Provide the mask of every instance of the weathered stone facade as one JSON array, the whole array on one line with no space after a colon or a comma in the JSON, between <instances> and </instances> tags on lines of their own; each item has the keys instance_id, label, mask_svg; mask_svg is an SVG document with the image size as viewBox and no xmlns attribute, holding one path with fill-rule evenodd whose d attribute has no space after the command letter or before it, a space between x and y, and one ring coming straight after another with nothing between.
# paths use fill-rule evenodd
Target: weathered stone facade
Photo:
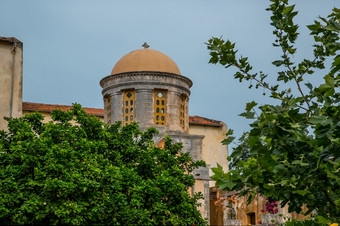
<instances>
[{"instance_id":1,"label":"weathered stone facade","mask_svg":"<svg viewBox=\"0 0 340 226\"><path fill-rule=\"evenodd\" d=\"M103 89L102 91L103 97L111 96L111 118L112 122L117 121L123 121L123 99L122 94L124 90L135 90L136 94L135 107L135 121L139 122L141 128L156 127L160 132L164 133L173 132L188 133L189 116L186 113L185 125L186 130L182 128L180 124L180 115L179 100L181 95L185 95L189 98L190 92L189 88L192 86L192 81L184 76L163 72L141 71L143 72L127 72L108 76L99 81ZM163 126L154 125L153 114L154 108L153 101L154 90L156 89L166 90L167 94L167 125ZM184 111L188 112L188 106ZM107 114L104 120L107 122ZM103 109L107 109L106 105Z\"/></svg>"},{"instance_id":2,"label":"weathered stone facade","mask_svg":"<svg viewBox=\"0 0 340 226\"><path fill-rule=\"evenodd\" d=\"M20 117L22 113L22 92L23 70L23 45L20 41L15 38L8 38L0 37L0 98L0 129L7 129L7 123L4 119L4 117Z\"/></svg>"}]
</instances>

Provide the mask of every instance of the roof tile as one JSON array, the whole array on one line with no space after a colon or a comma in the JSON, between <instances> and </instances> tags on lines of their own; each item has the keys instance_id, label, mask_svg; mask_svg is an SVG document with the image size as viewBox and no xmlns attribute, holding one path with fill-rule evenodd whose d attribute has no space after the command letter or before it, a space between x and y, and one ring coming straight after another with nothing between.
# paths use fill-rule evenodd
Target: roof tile
<instances>
[{"instance_id":1,"label":"roof tile","mask_svg":"<svg viewBox=\"0 0 340 226\"><path fill-rule=\"evenodd\" d=\"M61 109L62 111L66 111L71 109L73 107L69 105L65 105L45 104L41 103L23 102L22 107L24 112L25 111L51 112L54 109ZM217 127L222 127L223 123L220 121L215 120L202 117L198 116L189 116L189 124L196 125L212 126ZM101 117L105 116L104 115L104 109L83 107L84 111L89 114Z\"/></svg>"},{"instance_id":2,"label":"roof tile","mask_svg":"<svg viewBox=\"0 0 340 226\"><path fill-rule=\"evenodd\" d=\"M54 109L59 109L63 111L66 111L71 109L73 107L69 105L61 105L45 104L39 103L23 102L22 105L23 111L33 111L50 112ZM104 109L94 108L89 108L83 107L84 111L89 114L92 115L103 117L104 115Z\"/></svg>"}]
</instances>

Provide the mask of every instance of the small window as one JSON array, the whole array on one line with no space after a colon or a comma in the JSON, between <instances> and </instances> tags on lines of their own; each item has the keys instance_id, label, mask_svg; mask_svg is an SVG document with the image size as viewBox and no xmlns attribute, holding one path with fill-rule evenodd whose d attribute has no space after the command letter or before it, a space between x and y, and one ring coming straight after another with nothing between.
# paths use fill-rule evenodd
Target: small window
<instances>
[{"instance_id":1,"label":"small window","mask_svg":"<svg viewBox=\"0 0 340 226\"><path fill-rule=\"evenodd\" d=\"M157 125L166 125L167 116L166 111L166 104L167 104L166 100L167 94L165 90L154 90L154 124Z\"/></svg>"},{"instance_id":2,"label":"small window","mask_svg":"<svg viewBox=\"0 0 340 226\"><path fill-rule=\"evenodd\" d=\"M128 90L123 92L123 101L125 105L125 109L123 111L123 117L124 119L123 124L124 126L133 122L135 117L134 113L134 109L135 91L133 90Z\"/></svg>"},{"instance_id":3,"label":"small window","mask_svg":"<svg viewBox=\"0 0 340 226\"><path fill-rule=\"evenodd\" d=\"M105 103L104 101L106 108L106 120L108 125L111 125L111 97L110 95L106 95L104 99Z\"/></svg>"},{"instance_id":4,"label":"small window","mask_svg":"<svg viewBox=\"0 0 340 226\"><path fill-rule=\"evenodd\" d=\"M180 96L180 107L179 111L180 110L179 114L180 124L183 130L184 129L185 131L186 127L185 129L186 123L185 125L186 119L186 108L187 98L184 94Z\"/></svg>"}]
</instances>

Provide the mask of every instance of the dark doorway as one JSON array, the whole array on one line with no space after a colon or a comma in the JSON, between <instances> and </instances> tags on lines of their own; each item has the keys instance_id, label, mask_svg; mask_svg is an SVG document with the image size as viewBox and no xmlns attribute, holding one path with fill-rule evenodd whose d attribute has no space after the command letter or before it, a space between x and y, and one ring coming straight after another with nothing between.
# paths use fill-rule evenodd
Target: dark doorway
<instances>
[{"instance_id":1,"label":"dark doorway","mask_svg":"<svg viewBox=\"0 0 340 226\"><path fill-rule=\"evenodd\" d=\"M252 213L248 213L247 216L247 220L249 226L249 224L252 225L256 225L255 220L256 222L255 218L255 214L253 211Z\"/></svg>"}]
</instances>

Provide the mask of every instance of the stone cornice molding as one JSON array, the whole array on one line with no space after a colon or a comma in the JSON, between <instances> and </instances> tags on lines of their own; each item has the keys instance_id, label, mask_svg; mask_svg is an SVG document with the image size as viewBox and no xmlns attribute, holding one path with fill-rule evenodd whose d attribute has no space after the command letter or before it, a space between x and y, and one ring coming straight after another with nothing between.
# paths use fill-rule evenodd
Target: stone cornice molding
<instances>
[{"instance_id":1,"label":"stone cornice molding","mask_svg":"<svg viewBox=\"0 0 340 226\"><path fill-rule=\"evenodd\" d=\"M105 82L107 82L111 80L120 79L126 77L145 76L153 76L160 77L171 78L179 80L187 84L189 88L193 85L193 82L188 78L184 76L172 73L166 72L146 71L136 71L132 72L127 72L111 75L104 77L100 82L101 87L103 88Z\"/></svg>"},{"instance_id":2,"label":"stone cornice molding","mask_svg":"<svg viewBox=\"0 0 340 226\"><path fill-rule=\"evenodd\" d=\"M134 87L140 85L149 85L157 87L163 86L174 87L182 90L188 94L189 95L191 94L190 90L182 86L174 84L162 82L149 82L151 81L145 82L138 81L134 82L129 82L112 85L108 86L102 90L102 94L104 94L108 91L119 87L123 90L125 89L129 89L132 85ZM135 88L136 92L140 92L140 89L136 89ZM147 92L143 90L146 90L144 87L141 92ZM153 89L150 89L150 92L153 92Z\"/></svg>"}]
</instances>

